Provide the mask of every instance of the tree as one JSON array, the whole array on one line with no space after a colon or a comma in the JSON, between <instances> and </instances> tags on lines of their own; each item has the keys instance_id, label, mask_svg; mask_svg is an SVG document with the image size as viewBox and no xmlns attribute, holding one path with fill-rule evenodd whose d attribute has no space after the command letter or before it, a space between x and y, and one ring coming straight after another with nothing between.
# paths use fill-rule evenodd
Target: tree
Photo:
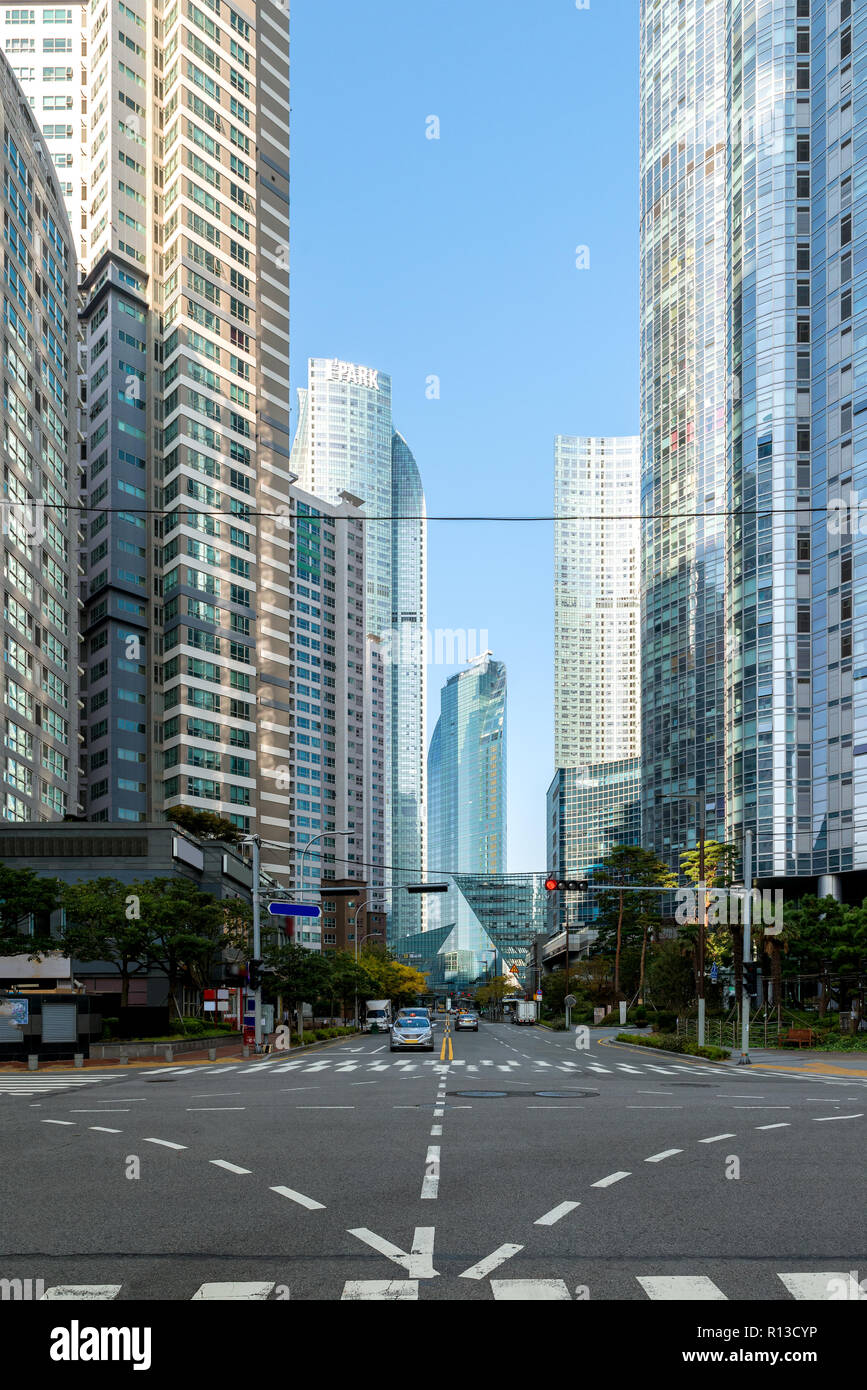
<instances>
[{"instance_id":1,"label":"tree","mask_svg":"<svg viewBox=\"0 0 867 1390\"><path fill-rule=\"evenodd\" d=\"M328 997L331 1003L330 1014L335 1015L334 1001L339 1000L341 1004L342 1015L346 1017L346 1006L348 1001L366 997L374 997L373 982L361 962L356 962L354 954L347 951L332 952L327 957L330 969L328 984Z\"/></svg>"},{"instance_id":2,"label":"tree","mask_svg":"<svg viewBox=\"0 0 867 1390\"><path fill-rule=\"evenodd\" d=\"M615 891L598 895L599 914L595 924L600 932L595 946L603 953L609 945L612 932L615 938L614 993L616 1000L621 996L620 968L624 929L625 924L630 941L641 941L639 993L643 992L648 932L660 921L656 892L638 893L625 891L633 886L646 885L674 887L677 881L668 866L654 854L638 846L618 845L612 847L594 874L594 882L612 885Z\"/></svg>"},{"instance_id":3,"label":"tree","mask_svg":"<svg viewBox=\"0 0 867 1390\"><path fill-rule=\"evenodd\" d=\"M147 957L149 965L166 976L169 991L179 1018L183 1017L177 998L178 985L185 975L201 989L208 983L216 960L250 916L249 907L235 899L223 901L203 891L193 882L185 878L159 878L131 884L127 891L139 898L141 916L147 935Z\"/></svg>"},{"instance_id":4,"label":"tree","mask_svg":"<svg viewBox=\"0 0 867 1390\"><path fill-rule=\"evenodd\" d=\"M50 936L50 915L60 904L61 885L57 879L39 876L32 868L16 868L0 863L0 955L27 954L30 959L37 959L58 949L60 943ZM19 931L21 920L31 915L34 919L32 935L26 936Z\"/></svg>"},{"instance_id":5,"label":"tree","mask_svg":"<svg viewBox=\"0 0 867 1390\"><path fill-rule=\"evenodd\" d=\"M567 991L567 975L565 969L558 969L546 975L542 974L541 987L545 1007L555 1016L565 1013L565 996L568 991L579 997L579 1002L586 1002L586 986L579 981L578 968L574 965L570 967Z\"/></svg>"},{"instance_id":6,"label":"tree","mask_svg":"<svg viewBox=\"0 0 867 1390\"><path fill-rule=\"evenodd\" d=\"M735 844L706 839L704 846L704 880L707 887L698 908L698 917L708 924L709 889L729 888L732 881L737 853ZM726 915L727 925L715 930L712 923L706 934L706 950L711 959L720 963L730 949L733 957L736 997L741 998L743 954L743 929L738 912L728 911ZM696 885L701 881L701 852L696 848L681 854L681 868L686 879ZM698 922L681 928L680 937L691 942L694 952L696 976L699 970L698 949L699 927Z\"/></svg>"},{"instance_id":7,"label":"tree","mask_svg":"<svg viewBox=\"0 0 867 1390\"><path fill-rule=\"evenodd\" d=\"M361 963L369 979L367 997L386 997L399 1006L414 1003L427 987L427 975L406 964L395 959L386 948L365 949L361 956Z\"/></svg>"},{"instance_id":8,"label":"tree","mask_svg":"<svg viewBox=\"0 0 867 1390\"><path fill-rule=\"evenodd\" d=\"M649 982L655 1007L677 1011L685 1008L693 997L694 979L690 955L681 941L664 941L657 944L653 952L649 968Z\"/></svg>"},{"instance_id":9,"label":"tree","mask_svg":"<svg viewBox=\"0 0 867 1390\"><path fill-rule=\"evenodd\" d=\"M796 958L800 971L820 975L823 981L819 1007L821 1017L827 1012L832 974L839 977L840 1009L844 1007L850 993L848 977L858 977L863 971L863 962L867 954L867 899L860 906L844 904L829 896L821 899L808 895L795 906L786 908L784 934L791 953Z\"/></svg>"},{"instance_id":10,"label":"tree","mask_svg":"<svg viewBox=\"0 0 867 1390\"><path fill-rule=\"evenodd\" d=\"M63 886L62 903L66 911L66 925L62 932L63 946L69 956L85 961L104 961L117 970L121 981L121 1007L128 1007L129 979L146 971L148 955L148 930L142 920L133 890L115 879L105 876L93 880Z\"/></svg>"},{"instance_id":11,"label":"tree","mask_svg":"<svg viewBox=\"0 0 867 1390\"><path fill-rule=\"evenodd\" d=\"M502 1012L502 1004L504 1000L519 991L519 987L504 976L495 976L492 980L477 989L475 998L478 1008L491 1009L498 1014Z\"/></svg>"},{"instance_id":12,"label":"tree","mask_svg":"<svg viewBox=\"0 0 867 1390\"><path fill-rule=\"evenodd\" d=\"M166 813L168 820L200 839L215 840L230 844L236 844L242 839L242 832L226 818L211 812L181 805L170 808Z\"/></svg>"},{"instance_id":13,"label":"tree","mask_svg":"<svg viewBox=\"0 0 867 1390\"><path fill-rule=\"evenodd\" d=\"M289 1002L293 1012L304 1002L311 1002L328 994L331 969L329 957L292 942L281 944L271 943L263 948L263 958L265 969L263 980L263 990L270 996L279 993L285 995ZM299 1026L299 1034L303 1034L303 1026Z\"/></svg>"}]
</instances>

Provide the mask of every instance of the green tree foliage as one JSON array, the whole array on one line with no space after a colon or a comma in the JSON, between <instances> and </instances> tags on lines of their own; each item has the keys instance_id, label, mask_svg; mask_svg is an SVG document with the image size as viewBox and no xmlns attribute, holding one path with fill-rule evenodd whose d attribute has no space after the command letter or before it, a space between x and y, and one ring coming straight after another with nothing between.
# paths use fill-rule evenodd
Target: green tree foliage
<instances>
[{"instance_id":1,"label":"green tree foliage","mask_svg":"<svg viewBox=\"0 0 867 1390\"><path fill-rule=\"evenodd\" d=\"M27 954L30 959L38 959L52 951L58 950L60 943L50 937L50 915L60 904L60 882L54 878L42 877L30 868L16 868L0 863L0 955ZM33 934L25 937L18 928L31 913L34 917Z\"/></svg>"},{"instance_id":2,"label":"green tree foliage","mask_svg":"<svg viewBox=\"0 0 867 1390\"><path fill-rule=\"evenodd\" d=\"M68 954L83 961L103 961L118 971L121 981L121 1007L128 1006L130 978L146 972L148 959L148 932L136 907L134 890L118 880L106 876L85 882L63 886L62 898L67 920L61 937Z\"/></svg>"},{"instance_id":3,"label":"green tree foliage","mask_svg":"<svg viewBox=\"0 0 867 1390\"><path fill-rule=\"evenodd\" d=\"M594 882L611 886L611 891L600 893L597 899L599 911L595 925L600 933L594 945L594 953L614 955L614 999L622 996L621 960L624 944L638 954L639 992L643 991L648 937L656 935L660 926L659 895L653 892L639 893L626 890L639 885L675 886L677 880L666 864L653 853L638 846L614 845L594 873Z\"/></svg>"},{"instance_id":4,"label":"green tree foliage","mask_svg":"<svg viewBox=\"0 0 867 1390\"><path fill-rule=\"evenodd\" d=\"M242 832L226 818L211 812L186 806L178 806L168 809L166 815L168 820L200 839L215 840L230 844L237 844L242 837Z\"/></svg>"},{"instance_id":5,"label":"green tree foliage","mask_svg":"<svg viewBox=\"0 0 867 1390\"><path fill-rule=\"evenodd\" d=\"M803 974L816 974L827 984L821 993L820 1011L823 1015L827 1008L830 983L835 978L839 981L840 1007L845 1007L856 977L864 971L864 962L867 957L867 899L859 906L840 903L832 897L818 898L806 895L797 906L786 908L784 937L788 948L789 968Z\"/></svg>"},{"instance_id":6,"label":"green tree foliage","mask_svg":"<svg viewBox=\"0 0 867 1390\"><path fill-rule=\"evenodd\" d=\"M698 972L698 952L700 925L702 913L707 924L705 953L707 962L722 964L731 960L734 966L736 994L739 999L742 987L743 934L739 911L728 910L723 921L717 925L712 921L713 913L710 909L710 892L706 890L703 903L699 893L696 905L696 920L682 925L679 931L680 938L689 944L693 950L694 969ZM704 847L704 881L708 890L728 888L732 881L738 848L733 844L706 839ZM681 866L685 878L696 886L701 880L701 852L696 848L681 854Z\"/></svg>"},{"instance_id":7,"label":"green tree foliage","mask_svg":"<svg viewBox=\"0 0 867 1390\"><path fill-rule=\"evenodd\" d=\"M679 941L663 941L654 946L649 965L648 979L654 1005L658 1008L677 1012L687 1007L694 995L694 974L689 948Z\"/></svg>"}]
</instances>

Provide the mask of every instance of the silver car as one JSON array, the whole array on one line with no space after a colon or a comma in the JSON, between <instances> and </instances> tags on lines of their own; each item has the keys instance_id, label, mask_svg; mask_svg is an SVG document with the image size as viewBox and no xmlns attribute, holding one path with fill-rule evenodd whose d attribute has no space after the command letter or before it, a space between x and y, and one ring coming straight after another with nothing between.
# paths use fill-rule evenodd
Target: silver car
<instances>
[{"instance_id":1,"label":"silver car","mask_svg":"<svg viewBox=\"0 0 867 1390\"><path fill-rule=\"evenodd\" d=\"M399 1013L395 1019L391 1029L390 1042L390 1051L403 1049L418 1050L433 1050L435 1046L431 1024L429 1018L420 1012Z\"/></svg>"}]
</instances>

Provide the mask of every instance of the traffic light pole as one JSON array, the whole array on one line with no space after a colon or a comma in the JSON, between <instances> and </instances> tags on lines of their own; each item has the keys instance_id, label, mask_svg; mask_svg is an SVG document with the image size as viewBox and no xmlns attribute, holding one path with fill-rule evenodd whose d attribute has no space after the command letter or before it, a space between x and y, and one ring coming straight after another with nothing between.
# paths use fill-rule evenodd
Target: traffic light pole
<instances>
[{"instance_id":1,"label":"traffic light pole","mask_svg":"<svg viewBox=\"0 0 867 1390\"><path fill-rule=\"evenodd\" d=\"M751 997L748 986L747 967L751 962L752 950L751 941L752 869L752 831L746 830L744 838L744 883L745 893L743 915L743 970L742 993L741 1048L738 1065L750 1065L749 1048L749 1034Z\"/></svg>"}]
</instances>

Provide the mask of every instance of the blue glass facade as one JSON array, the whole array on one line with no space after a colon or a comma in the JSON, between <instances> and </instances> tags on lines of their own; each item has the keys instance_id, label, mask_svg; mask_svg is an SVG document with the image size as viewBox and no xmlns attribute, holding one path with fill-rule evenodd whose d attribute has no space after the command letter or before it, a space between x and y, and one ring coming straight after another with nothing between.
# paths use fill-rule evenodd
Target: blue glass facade
<instances>
[{"instance_id":1,"label":"blue glass facade","mask_svg":"<svg viewBox=\"0 0 867 1390\"><path fill-rule=\"evenodd\" d=\"M446 870L498 875L506 868L506 667L486 654L465 670L454 675L441 690L441 714L433 734L428 757L429 819L429 849L432 874L437 880L449 878ZM463 956L471 952L476 966L462 966L471 979L484 970L485 951L490 965L492 946L465 898L452 886L448 894L430 897L427 920L435 926L454 925L442 949Z\"/></svg>"}]
</instances>

